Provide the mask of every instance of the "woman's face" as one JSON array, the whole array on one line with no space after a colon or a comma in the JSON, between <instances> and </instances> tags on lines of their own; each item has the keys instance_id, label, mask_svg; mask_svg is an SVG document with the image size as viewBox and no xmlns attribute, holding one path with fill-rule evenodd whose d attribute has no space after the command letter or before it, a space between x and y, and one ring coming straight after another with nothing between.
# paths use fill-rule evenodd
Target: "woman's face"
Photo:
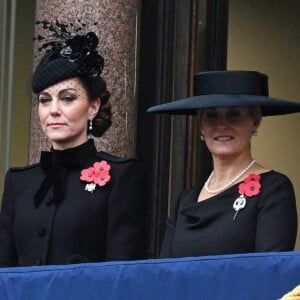
<instances>
[{"instance_id":1,"label":"woman's face","mask_svg":"<svg viewBox=\"0 0 300 300\"><path fill-rule=\"evenodd\" d=\"M222 158L235 157L242 155L250 155L250 141L253 131L255 131L259 125L259 121L253 119L248 108L244 107L227 107L225 108L211 108L203 109L201 113L201 131L208 147L213 156Z\"/></svg>"},{"instance_id":2,"label":"woman's face","mask_svg":"<svg viewBox=\"0 0 300 300\"><path fill-rule=\"evenodd\" d=\"M71 78L51 86L41 92L38 97L39 102L38 109L38 113L42 128L47 137L52 141L52 145L54 149L65 149L75 147L87 141L87 121L92 119L98 112L100 105L100 100L90 102L86 92L80 81L76 78Z\"/></svg>"}]
</instances>

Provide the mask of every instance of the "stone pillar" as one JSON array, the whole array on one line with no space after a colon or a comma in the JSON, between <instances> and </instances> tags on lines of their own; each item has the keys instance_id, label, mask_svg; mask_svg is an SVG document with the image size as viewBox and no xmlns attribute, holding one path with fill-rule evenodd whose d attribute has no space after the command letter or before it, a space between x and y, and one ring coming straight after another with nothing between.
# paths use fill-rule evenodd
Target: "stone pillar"
<instances>
[{"instance_id":1,"label":"stone pillar","mask_svg":"<svg viewBox=\"0 0 300 300\"><path fill-rule=\"evenodd\" d=\"M86 24L96 31L100 41L99 46L100 51L105 59L105 67L102 74L107 83L109 91L111 92L111 99L113 114L113 124L103 137L99 138L95 138L96 144L98 149L122 156L129 156L134 155L135 151L136 137L136 113L137 109L136 94L137 72L136 72L138 28L139 13L138 8L138 0L67 0L63 1L59 0L36 0L36 20L46 20L51 21L56 19L64 23L69 23L78 20ZM34 96L32 107L30 142L30 162L35 162L39 160L41 150L49 149L50 143L41 130L37 114L37 101ZM34 45L36 50L38 45ZM96 26L92 25L97 22Z\"/></svg>"}]
</instances>

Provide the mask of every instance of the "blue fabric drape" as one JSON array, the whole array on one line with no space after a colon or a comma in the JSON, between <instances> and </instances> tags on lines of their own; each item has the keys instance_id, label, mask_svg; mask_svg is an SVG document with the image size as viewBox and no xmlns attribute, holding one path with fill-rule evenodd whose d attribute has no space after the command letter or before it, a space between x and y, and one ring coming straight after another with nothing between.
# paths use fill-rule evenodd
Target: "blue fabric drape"
<instances>
[{"instance_id":1,"label":"blue fabric drape","mask_svg":"<svg viewBox=\"0 0 300 300\"><path fill-rule=\"evenodd\" d=\"M267 300L278 299L284 294L300 283L300 252L283 252L279 253L265 253L196 257L175 259L153 259L136 261L96 263L68 265L8 268L0 269L0 300L47 300L86 299L90 300L107 299L145 300L176 299L232 300L236 299L243 300Z\"/></svg>"}]
</instances>

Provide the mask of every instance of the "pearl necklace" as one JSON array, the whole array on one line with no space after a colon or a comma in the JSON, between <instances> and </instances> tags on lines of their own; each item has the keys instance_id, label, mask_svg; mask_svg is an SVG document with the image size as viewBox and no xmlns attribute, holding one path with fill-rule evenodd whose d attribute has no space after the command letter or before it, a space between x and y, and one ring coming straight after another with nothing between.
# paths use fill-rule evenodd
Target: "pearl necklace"
<instances>
[{"instance_id":1,"label":"pearl necklace","mask_svg":"<svg viewBox=\"0 0 300 300\"><path fill-rule=\"evenodd\" d=\"M205 190L209 193L214 193L212 194L218 193L224 190L230 186L240 178L255 164L256 160L252 160L248 166L244 169L236 176L231 180L223 186L217 189L213 190L212 190L207 186L209 185L212 178L214 174L214 171L212 171L210 175L204 185Z\"/></svg>"}]
</instances>

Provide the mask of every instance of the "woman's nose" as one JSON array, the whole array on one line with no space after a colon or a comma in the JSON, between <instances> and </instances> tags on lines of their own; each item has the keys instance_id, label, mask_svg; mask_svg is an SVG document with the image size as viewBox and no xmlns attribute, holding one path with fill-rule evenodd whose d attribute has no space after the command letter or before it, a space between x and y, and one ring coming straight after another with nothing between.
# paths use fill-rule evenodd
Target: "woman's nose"
<instances>
[{"instance_id":1,"label":"woman's nose","mask_svg":"<svg viewBox=\"0 0 300 300\"><path fill-rule=\"evenodd\" d=\"M53 114L59 114L60 112L60 108L59 104L57 100L53 100L51 103L50 109L50 113Z\"/></svg>"},{"instance_id":2,"label":"woman's nose","mask_svg":"<svg viewBox=\"0 0 300 300\"><path fill-rule=\"evenodd\" d=\"M226 127L228 124L228 120L225 115L219 115L217 122L217 125L222 127Z\"/></svg>"}]
</instances>

